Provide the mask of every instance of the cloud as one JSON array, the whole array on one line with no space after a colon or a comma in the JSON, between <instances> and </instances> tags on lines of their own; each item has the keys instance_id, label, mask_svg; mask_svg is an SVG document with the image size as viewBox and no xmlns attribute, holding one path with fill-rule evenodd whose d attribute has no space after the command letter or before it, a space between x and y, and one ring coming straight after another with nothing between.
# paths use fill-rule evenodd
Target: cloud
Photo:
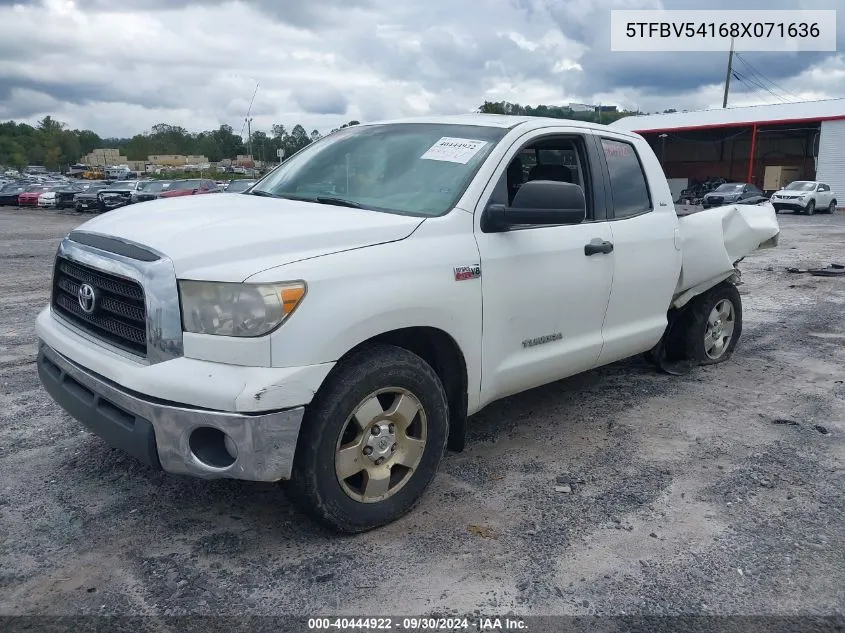
<instances>
[{"instance_id":1,"label":"cloud","mask_svg":"<svg viewBox=\"0 0 845 633\"><path fill-rule=\"evenodd\" d=\"M348 99L342 92L336 89L332 88L312 86L294 90L291 95L295 103L301 107L304 112L311 114L345 115L348 109Z\"/></svg>"},{"instance_id":2,"label":"cloud","mask_svg":"<svg viewBox=\"0 0 845 633\"><path fill-rule=\"evenodd\" d=\"M471 112L485 100L506 100L529 104L604 103L653 110L703 108L720 104L727 54L685 54L613 53L608 43L611 8L701 8L698 0L428 0L424 3L387 0L47 0L17 3L0 0L0 117L33 121L47 113L76 127L92 128L104 135L132 135L163 121L195 130L229 124L239 132L249 109L254 129L268 130L275 123L325 131L351 119L372 120L435 113ZM731 104L845 95L842 54L806 53L742 53L735 63L741 79L732 83ZM838 0L771 0L769 8L835 8ZM710 0L709 9L736 8L737 0ZM845 41L843 18L839 21L839 41Z\"/></svg>"}]
</instances>

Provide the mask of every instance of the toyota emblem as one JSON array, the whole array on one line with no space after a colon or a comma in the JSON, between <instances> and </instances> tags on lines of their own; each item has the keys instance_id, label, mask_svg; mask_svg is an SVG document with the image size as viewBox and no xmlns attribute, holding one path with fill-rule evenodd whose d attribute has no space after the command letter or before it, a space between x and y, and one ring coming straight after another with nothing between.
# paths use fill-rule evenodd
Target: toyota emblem
<instances>
[{"instance_id":1,"label":"toyota emblem","mask_svg":"<svg viewBox=\"0 0 845 633\"><path fill-rule=\"evenodd\" d=\"M91 314L94 312L96 305L96 294L94 289L91 285L84 283L79 286L77 294L78 303L82 310L87 314Z\"/></svg>"}]
</instances>

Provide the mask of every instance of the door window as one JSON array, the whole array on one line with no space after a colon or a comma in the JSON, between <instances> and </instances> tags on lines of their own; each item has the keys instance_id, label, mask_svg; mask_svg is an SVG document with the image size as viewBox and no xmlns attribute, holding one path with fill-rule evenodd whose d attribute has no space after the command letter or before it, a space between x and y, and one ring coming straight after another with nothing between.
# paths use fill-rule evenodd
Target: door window
<instances>
[{"instance_id":1,"label":"door window","mask_svg":"<svg viewBox=\"0 0 845 633\"><path fill-rule=\"evenodd\" d=\"M614 214L615 219L630 217L651 211L652 205L646 177L637 153L632 144L627 142L604 138L601 142L609 173Z\"/></svg>"},{"instance_id":2,"label":"door window","mask_svg":"<svg viewBox=\"0 0 845 633\"><path fill-rule=\"evenodd\" d=\"M584 190L587 208L586 219L594 219L592 194L583 137L561 136L540 138L523 147L510 162L489 202L511 205L518 190L524 183L534 180L547 180L577 184Z\"/></svg>"}]
</instances>

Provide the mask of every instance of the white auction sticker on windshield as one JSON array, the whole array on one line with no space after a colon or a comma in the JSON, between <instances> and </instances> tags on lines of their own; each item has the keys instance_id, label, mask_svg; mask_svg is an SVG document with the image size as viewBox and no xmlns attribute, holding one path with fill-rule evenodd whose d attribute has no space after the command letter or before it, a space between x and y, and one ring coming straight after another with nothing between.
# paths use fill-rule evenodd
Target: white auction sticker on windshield
<instances>
[{"instance_id":1,"label":"white auction sticker on windshield","mask_svg":"<svg viewBox=\"0 0 845 633\"><path fill-rule=\"evenodd\" d=\"M460 138L444 137L439 140L420 157L421 159L445 161L466 164L488 143L485 141Z\"/></svg>"}]
</instances>

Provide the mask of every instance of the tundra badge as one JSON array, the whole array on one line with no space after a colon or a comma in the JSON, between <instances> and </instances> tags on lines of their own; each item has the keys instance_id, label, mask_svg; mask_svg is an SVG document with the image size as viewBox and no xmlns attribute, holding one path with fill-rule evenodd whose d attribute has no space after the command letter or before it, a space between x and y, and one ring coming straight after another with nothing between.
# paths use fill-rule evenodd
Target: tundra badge
<instances>
[{"instance_id":1,"label":"tundra badge","mask_svg":"<svg viewBox=\"0 0 845 633\"><path fill-rule=\"evenodd\" d=\"M481 275L481 271L480 264L472 264L474 265L462 266L458 266L454 268L455 281L461 281L479 278Z\"/></svg>"},{"instance_id":2,"label":"tundra badge","mask_svg":"<svg viewBox=\"0 0 845 633\"><path fill-rule=\"evenodd\" d=\"M522 341L523 348L527 348L559 340L561 340L563 337L562 333L554 333Z\"/></svg>"}]
</instances>

